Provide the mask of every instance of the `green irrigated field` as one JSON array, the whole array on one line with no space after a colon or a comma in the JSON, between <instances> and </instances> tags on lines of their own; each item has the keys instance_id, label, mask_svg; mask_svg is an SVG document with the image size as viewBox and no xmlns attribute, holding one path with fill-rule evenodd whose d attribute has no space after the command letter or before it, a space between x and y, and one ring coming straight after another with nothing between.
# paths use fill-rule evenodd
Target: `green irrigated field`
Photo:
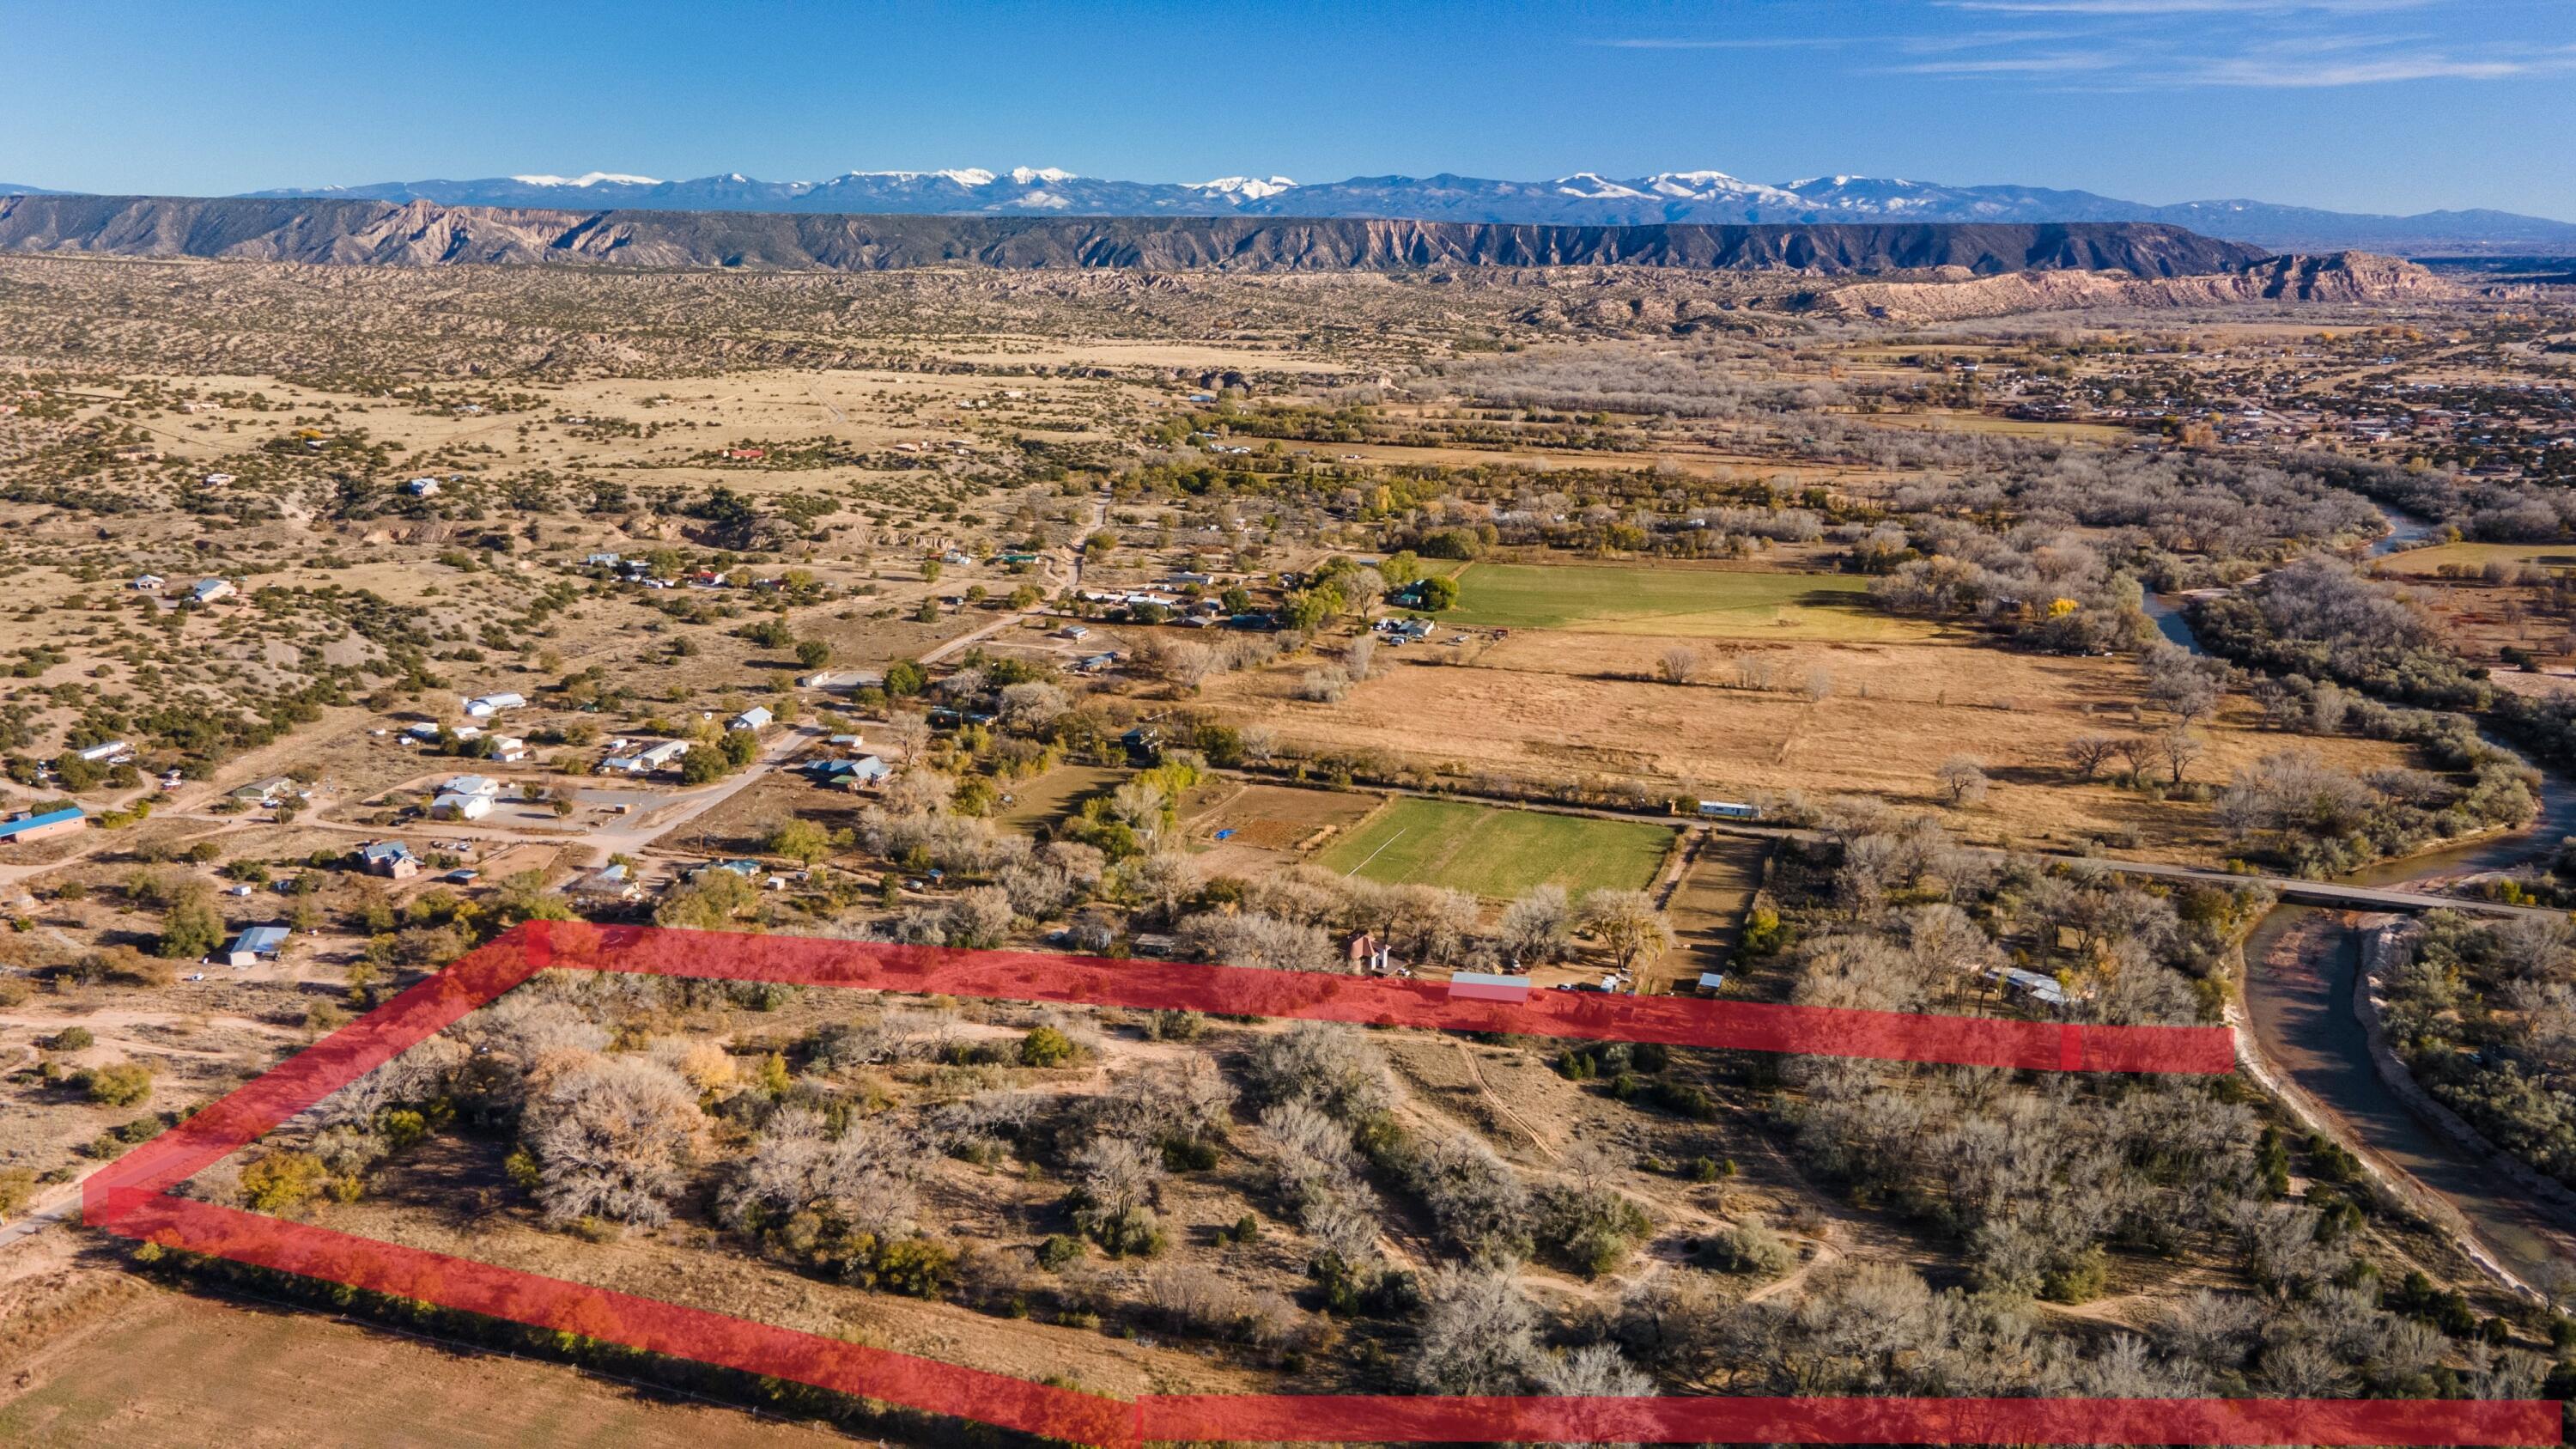
<instances>
[{"instance_id":1,"label":"green irrigated field","mask_svg":"<svg viewBox=\"0 0 2576 1449\"><path fill-rule=\"evenodd\" d=\"M1576 893L1597 888L1642 888L1651 882L1673 838L1674 828L1642 822L1605 820L1402 797L1317 857L1321 868L1385 883L1424 883L1461 889L1492 899L1512 899L1538 884L1552 882Z\"/></svg>"},{"instance_id":2,"label":"green irrigated field","mask_svg":"<svg viewBox=\"0 0 2576 1449\"><path fill-rule=\"evenodd\" d=\"M1920 637L1924 626L1879 612L1867 599L1868 579L1854 575L1770 573L1690 568L1479 563L1459 573L1460 600L1440 621L1467 627L1540 628L1583 632L1710 637L1841 640Z\"/></svg>"}]
</instances>

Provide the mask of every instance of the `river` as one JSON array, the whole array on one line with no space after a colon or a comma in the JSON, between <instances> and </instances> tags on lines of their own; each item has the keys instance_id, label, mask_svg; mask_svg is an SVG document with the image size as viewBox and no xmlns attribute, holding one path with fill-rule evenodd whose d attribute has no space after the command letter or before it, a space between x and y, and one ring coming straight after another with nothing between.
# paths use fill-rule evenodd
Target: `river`
<instances>
[{"instance_id":1,"label":"river","mask_svg":"<svg viewBox=\"0 0 2576 1449\"><path fill-rule=\"evenodd\" d=\"M2576 1228L2418 1115L2381 1080L2370 1059L2366 1036L2353 1010L2361 957L2356 933L2322 919L2337 914L2318 907L2282 906L2267 915L2245 942L2245 1002L2249 1027L2262 1055L2309 1097L2337 1117L2369 1154L2418 1181L2455 1207L2494 1256L2527 1282L2550 1260L2576 1261ZM2374 866L2344 877L2355 884L2393 886L2515 866L2554 851L2561 839L2576 834L2576 788L2554 773L2544 772L2539 817L2525 830ZM2382 508L2392 531L2369 547L2365 556L2379 557L2433 533L2438 525ZM2162 634L2180 647L2201 652L2176 600L2150 596L2146 608ZM2327 942L2302 950L2283 941L2304 926L2329 925Z\"/></svg>"}]
</instances>

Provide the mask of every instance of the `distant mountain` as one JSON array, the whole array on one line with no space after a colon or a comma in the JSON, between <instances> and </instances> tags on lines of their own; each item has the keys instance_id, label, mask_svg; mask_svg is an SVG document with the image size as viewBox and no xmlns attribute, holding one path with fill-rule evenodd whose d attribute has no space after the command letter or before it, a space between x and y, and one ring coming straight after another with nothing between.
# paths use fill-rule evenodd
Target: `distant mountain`
<instances>
[{"instance_id":1,"label":"distant mountain","mask_svg":"<svg viewBox=\"0 0 2576 1449\"><path fill-rule=\"evenodd\" d=\"M0 196L21 195L44 196L67 194L34 187L0 182Z\"/></svg>"},{"instance_id":2,"label":"distant mountain","mask_svg":"<svg viewBox=\"0 0 2576 1449\"><path fill-rule=\"evenodd\" d=\"M214 198L0 197L0 250L166 257L218 257L328 264L581 263L652 267L879 270L959 263L1009 269L1317 270L1598 265L1850 275L1955 268L1979 274L2068 269L2165 277L2234 272L2261 258L2260 250L2157 224L1893 224L1789 226L1564 226L1353 218L922 216L461 207L427 200ZM597 182L564 194L586 196L611 183Z\"/></svg>"},{"instance_id":3,"label":"distant mountain","mask_svg":"<svg viewBox=\"0 0 2576 1449\"><path fill-rule=\"evenodd\" d=\"M1285 177L1226 177L1189 185L1084 178L1055 168L851 172L825 181L769 182L735 174L680 181L607 173L381 183L359 187L261 192L260 196L439 202L446 205L847 214L1342 217L1587 226L1674 223L1729 225L1912 222L2155 222L2282 251L2373 250L2397 253L2576 249L2576 224L2495 211L2435 211L2412 216L2350 214L2246 200L2201 201L2157 207L2081 191L2006 185L1964 186L1838 174L1767 186L1708 169L1620 179L1587 172L1543 181L1506 181L1453 175L1360 177L1303 186Z\"/></svg>"}]
</instances>

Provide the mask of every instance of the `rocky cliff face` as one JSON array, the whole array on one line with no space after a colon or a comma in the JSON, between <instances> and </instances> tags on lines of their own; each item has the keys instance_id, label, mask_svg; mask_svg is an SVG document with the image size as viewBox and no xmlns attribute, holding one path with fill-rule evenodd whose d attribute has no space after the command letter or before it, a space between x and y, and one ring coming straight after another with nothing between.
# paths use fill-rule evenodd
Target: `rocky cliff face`
<instances>
[{"instance_id":1,"label":"rocky cliff face","mask_svg":"<svg viewBox=\"0 0 2576 1449\"><path fill-rule=\"evenodd\" d=\"M1852 275L1953 267L1978 275L2073 269L2165 278L2232 272L2258 260L2257 250L2161 225L2129 223L1722 226L1567 226L1354 219L1191 218L1020 218L498 209L371 201L0 196L0 248L153 257L229 258L331 265L588 264L659 268L889 270L954 264L1006 269L1335 270L1604 266Z\"/></svg>"},{"instance_id":2,"label":"rocky cliff face","mask_svg":"<svg viewBox=\"0 0 2576 1449\"><path fill-rule=\"evenodd\" d=\"M1799 298L1804 307L1833 314L1912 323L2034 312L2118 307L2156 309L2279 301L2318 303L2379 303L2408 300L2446 300L2465 295L2464 290L2414 263L2362 252L2277 256L2222 274L2144 278L2091 271L2020 272L2004 275L1914 281L1860 282Z\"/></svg>"}]
</instances>

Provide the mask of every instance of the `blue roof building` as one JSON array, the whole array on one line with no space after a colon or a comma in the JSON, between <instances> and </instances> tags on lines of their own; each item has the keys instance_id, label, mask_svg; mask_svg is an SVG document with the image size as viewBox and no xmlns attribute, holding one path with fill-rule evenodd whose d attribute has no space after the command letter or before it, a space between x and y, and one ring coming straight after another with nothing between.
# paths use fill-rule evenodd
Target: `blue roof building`
<instances>
[{"instance_id":1,"label":"blue roof building","mask_svg":"<svg viewBox=\"0 0 2576 1449\"><path fill-rule=\"evenodd\" d=\"M68 806L53 810L23 815L0 822L0 841L44 838L78 829L85 819L85 811L79 806Z\"/></svg>"}]
</instances>

